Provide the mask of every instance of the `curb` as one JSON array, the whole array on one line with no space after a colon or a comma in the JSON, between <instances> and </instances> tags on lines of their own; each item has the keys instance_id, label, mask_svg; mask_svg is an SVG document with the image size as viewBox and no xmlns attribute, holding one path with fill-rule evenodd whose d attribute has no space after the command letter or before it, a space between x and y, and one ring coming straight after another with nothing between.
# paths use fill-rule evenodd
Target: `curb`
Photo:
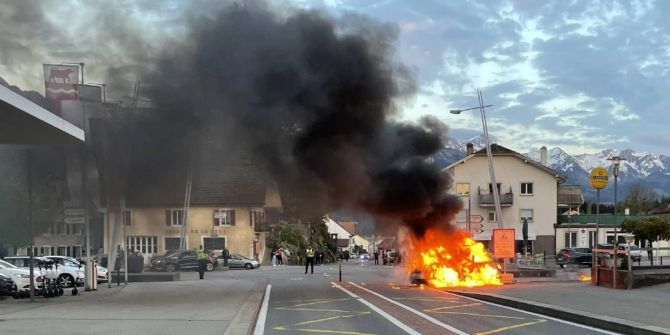
<instances>
[{"instance_id":1,"label":"curb","mask_svg":"<svg viewBox=\"0 0 670 335\"><path fill-rule=\"evenodd\" d=\"M661 327L648 325L633 321L591 313L574 309L521 299L498 295L475 293L460 291L447 291L447 292L462 296L480 300L548 316L567 321L624 334L641 335L657 335L662 334L666 335L670 334L670 329Z\"/></svg>"},{"instance_id":2,"label":"curb","mask_svg":"<svg viewBox=\"0 0 670 335\"><path fill-rule=\"evenodd\" d=\"M255 326L265 293L265 288L266 284L256 283L249 296L240 307L240 308L228 325L223 334L226 335L240 335L244 334L249 335L253 334Z\"/></svg>"}]
</instances>

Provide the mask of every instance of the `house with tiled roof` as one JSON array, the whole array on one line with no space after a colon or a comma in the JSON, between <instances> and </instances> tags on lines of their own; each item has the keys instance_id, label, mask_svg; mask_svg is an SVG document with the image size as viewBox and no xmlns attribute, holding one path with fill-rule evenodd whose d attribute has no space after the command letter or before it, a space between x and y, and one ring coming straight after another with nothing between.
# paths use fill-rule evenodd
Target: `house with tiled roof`
<instances>
[{"instance_id":1,"label":"house with tiled roof","mask_svg":"<svg viewBox=\"0 0 670 335\"><path fill-rule=\"evenodd\" d=\"M462 199L463 209L455 216L453 224L470 231L474 239L488 245L492 238L492 231L497 228L514 228L517 242L516 247L517 253L522 251L522 230L524 219L528 222L529 252L554 254L558 248L563 247L565 241L556 237L555 226L559 210L564 211L579 207L584 200L578 186L564 185L566 178L548 166L546 147L542 147L540 162L497 144L492 144L491 149L493 164L497 185L492 185L490 176L486 148L474 152L472 144L468 144L465 157L445 168L443 172L448 174L453 182L450 192ZM499 196L502 218L497 217L494 204L494 191Z\"/></svg>"},{"instance_id":2,"label":"house with tiled roof","mask_svg":"<svg viewBox=\"0 0 670 335\"><path fill-rule=\"evenodd\" d=\"M129 191L126 196L126 204L123 217L125 239L129 250L138 251L148 259L155 254L162 254L170 250L198 248L202 244L207 251L228 248L230 252L257 259L263 257L270 225L278 222L283 207L277 185L273 182L259 169L252 164L243 160L232 160L227 162L205 161L191 168L190 202L185 202L187 178L186 172L172 174L173 178L162 177L155 180L150 176L129 176ZM112 233L112 225L105 224L105 241L109 240L108 235ZM109 249L106 242L105 253Z\"/></svg>"}]
</instances>

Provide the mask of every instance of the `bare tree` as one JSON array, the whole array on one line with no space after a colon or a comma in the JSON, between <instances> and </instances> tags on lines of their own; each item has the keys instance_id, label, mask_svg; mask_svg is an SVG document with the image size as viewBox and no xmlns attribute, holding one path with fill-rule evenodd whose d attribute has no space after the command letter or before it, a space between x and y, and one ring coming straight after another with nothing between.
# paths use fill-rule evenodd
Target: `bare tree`
<instances>
[{"instance_id":1,"label":"bare tree","mask_svg":"<svg viewBox=\"0 0 670 335\"><path fill-rule=\"evenodd\" d=\"M635 180L629 187L625 197L621 204L622 208L629 208L632 214L646 214L656 207L658 203L659 195L650 187L641 180Z\"/></svg>"}]
</instances>

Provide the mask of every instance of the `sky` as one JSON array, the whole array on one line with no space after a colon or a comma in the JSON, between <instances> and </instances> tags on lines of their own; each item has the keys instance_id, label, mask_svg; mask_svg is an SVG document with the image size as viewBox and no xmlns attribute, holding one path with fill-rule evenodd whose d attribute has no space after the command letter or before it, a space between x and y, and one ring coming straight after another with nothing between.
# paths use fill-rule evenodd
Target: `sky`
<instances>
[{"instance_id":1,"label":"sky","mask_svg":"<svg viewBox=\"0 0 670 335\"><path fill-rule=\"evenodd\" d=\"M297 7L319 9L338 17L354 12L393 25L397 31L397 59L408 66L417 82L418 91L413 98L401 102L398 119L415 120L424 115L434 115L449 126L450 136L461 139L479 135L483 126L477 110L455 115L449 114L448 110L477 106L476 90L482 90L485 103L495 105L487 110L489 133L500 144L521 152L536 150L541 146L560 147L571 154L594 153L604 149L632 149L670 155L670 114L663 109L669 104L670 36L670 1L512 1L362 0L298 1L274 0L273 4L281 8ZM99 2L45 0L41 1L10 1L0 4L0 77L24 89L43 91L41 64L67 61L86 62L87 81L113 84L130 78L115 78L114 73L130 73L123 68L129 50L151 54L156 46L181 33L185 21L194 20L218 1L201 1L197 7L186 1L140 1Z\"/></svg>"}]
</instances>

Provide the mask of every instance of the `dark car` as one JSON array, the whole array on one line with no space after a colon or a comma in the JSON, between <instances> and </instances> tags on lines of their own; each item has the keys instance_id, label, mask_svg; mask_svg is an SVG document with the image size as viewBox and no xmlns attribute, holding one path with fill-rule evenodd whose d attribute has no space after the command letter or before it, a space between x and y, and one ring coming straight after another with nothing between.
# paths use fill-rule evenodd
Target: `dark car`
<instances>
[{"instance_id":1,"label":"dark car","mask_svg":"<svg viewBox=\"0 0 670 335\"><path fill-rule=\"evenodd\" d=\"M179 270L198 270L198 262L195 250L186 250L184 251L176 251L167 253L162 256L153 257L150 262L152 270L173 272ZM215 264L210 258L207 265L207 271L213 271Z\"/></svg>"},{"instance_id":2,"label":"dark car","mask_svg":"<svg viewBox=\"0 0 670 335\"><path fill-rule=\"evenodd\" d=\"M559 251L556 256L556 263L562 268L568 264L592 266L592 252L590 248L564 248Z\"/></svg>"},{"instance_id":3,"label":"dark car","mask_svg":"<svg viewBox=\"0 0 670 335\"><path fill-rule=\"evenodd\" d=\"M2 274L0 274L0 296L8 295L12 295L16 290L16 286L14 282L9 276Z\"/></svg>"}]
</instances>

